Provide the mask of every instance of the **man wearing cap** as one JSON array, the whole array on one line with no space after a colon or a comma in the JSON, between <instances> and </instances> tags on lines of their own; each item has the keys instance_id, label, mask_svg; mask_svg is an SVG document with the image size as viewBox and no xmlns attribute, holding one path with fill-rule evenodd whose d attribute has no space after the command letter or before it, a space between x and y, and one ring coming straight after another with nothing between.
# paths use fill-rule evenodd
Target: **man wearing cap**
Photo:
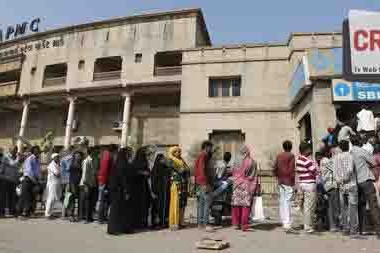
<instances>
[{"instance_id":1,"label":"man wearing cap","mask_svg":"<svg viewBox=\"0 0 380 253\"><path fill-rule=\"evenodd\" d=\"M47 196L45 213L45 217L49 219L53 217L51 211L54 205L54 203L60 200L61 190L60 188L61 184L61 171L59 159L59 155L57 153L53 153L51 157L52 161L50 163L47 168L48 174L46 189Z\"/></svg>"}]
</instances>

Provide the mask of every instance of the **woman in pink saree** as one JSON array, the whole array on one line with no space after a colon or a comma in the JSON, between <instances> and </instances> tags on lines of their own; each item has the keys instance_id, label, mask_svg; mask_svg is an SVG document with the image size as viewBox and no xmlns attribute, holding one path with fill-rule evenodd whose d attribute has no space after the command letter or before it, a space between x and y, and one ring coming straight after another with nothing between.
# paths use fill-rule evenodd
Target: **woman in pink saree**
<instances>
[{"instance_id":1,"label":"woman in pink saree","mask_svg":"<svg viewBox=\"0 0 380 253\"><path fill-rule=\"evenodd\" d=\"M244 145L240 149L235 161L232 180L233 180L232 209L232 222L234 227L246 231L249 229L249 220L250 214L253 195L255 191L257 184L257 164L253 158L252 148L248 146Z\"/></svg>"}]
</instances>

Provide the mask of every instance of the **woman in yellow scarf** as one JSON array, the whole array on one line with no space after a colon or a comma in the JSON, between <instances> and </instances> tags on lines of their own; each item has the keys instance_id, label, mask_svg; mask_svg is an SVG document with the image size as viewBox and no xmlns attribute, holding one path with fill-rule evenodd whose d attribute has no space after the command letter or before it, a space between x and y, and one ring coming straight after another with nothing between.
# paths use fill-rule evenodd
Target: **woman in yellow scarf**
<instances>
[{"instance_id":1,"label":"woman in yellow scarf","mask_svg":"<svg viewBox=\"0 0 380 253\"><path fill-rule=\"evenodd\" d=\"M181 150L178 146L174 146L169 149L168 154L168 159L170 168L172 168L171 186L170 191L170 197L169 220L169 226L173 229L177 229L183 226L184 217L185 209L187 204L188 190L188 180L190 175L190 171L188 166L181 156Z\"/></svg>"}]
</instances>

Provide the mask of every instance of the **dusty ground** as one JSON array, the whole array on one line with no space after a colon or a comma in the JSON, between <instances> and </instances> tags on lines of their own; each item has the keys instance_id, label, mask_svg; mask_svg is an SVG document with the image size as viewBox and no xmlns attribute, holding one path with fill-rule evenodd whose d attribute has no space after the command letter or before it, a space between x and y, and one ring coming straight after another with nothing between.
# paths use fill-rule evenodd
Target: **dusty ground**
<instances>
[{"instance_id":1,"label":"dusty ground","mask_svg":"<svg viewBox=\"0 0 380 253\"><path fill-rule=\"evenodd\" d=\"M358 253L363 252L380 253L380 241L371 236L366 240L350 240L338 234L323 233L316 235L287 235L277 226L278 208L274 207L265 209L265 215L271 217L269 221L255 226L255 231L245 233L228 228L221 229L212 234L208 234L195 228L190 228L174 232L168 230L162 231L152 231L114 237L109 236L105 233L107 225L72 223L60 220L48 221L44 219L33 219L26 221L22 221L11 218L0 220L0 253L93 253L119 253L145 252L154 253L179 252L183 253L192 252L204 252L195 249L195 243L202 238L208 236L224 239L230 243L232 247L222 252L279 253L335 253ZM192 223L196 222L196 202L190 198L187 213L187 221ZM296 224L300 224L300 217L296 214Z\"/></svg>"},{"instance_id":2,"label":"dusty ground","mask_svg":"<svg viewBox=\"0 0 380 253\"><path fill-rule=\"evenodd\" d=\"M209 234L199 231L196 227L174 232L168 231L143 232L135 234L116 237L108 236L105 232L106 226L95 224L73 224L61 220L49 221L42 219L35 219L27 221L21 221L13 219L2 219L0 223L0 253L46 253L89 252L93 253L108 252L129 252L198 252L194 246L196 241ZM380 241L371 237L366 240L349 240L337 235L327 233L309 236L303 235L285 235L281 229L270 224L257 226L256 231L244 233L230 228L221 229L214 233L213 237L222 238L230 242L231 247L223 252L250 252L271 253L275 252L288 253L306 252L311 253L336 252L353 253L363 252L380 253Z\"/></svg>"}]
</instances>

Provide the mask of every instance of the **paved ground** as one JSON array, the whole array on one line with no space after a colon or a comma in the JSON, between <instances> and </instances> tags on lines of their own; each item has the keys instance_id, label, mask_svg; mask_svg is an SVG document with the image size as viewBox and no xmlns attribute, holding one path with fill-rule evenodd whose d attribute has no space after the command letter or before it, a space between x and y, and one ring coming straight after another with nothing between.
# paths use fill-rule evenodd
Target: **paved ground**
<instances>
[{"instance_id":1,"label":"paved ground","mask_svg":"<svg viewBox=\"0 0 380 253\"><path fill-rule=\"evenodd\" d=\"M81 223L73 224L69 222L60 220L48 221L44 219L33 219L26 221L21 221L9 218L0 220L0 253L93 253L128 253L139 252L160 253L179 252L183 253L192 252L206 252L195 249L195 243L202 238L208 236L224 239L230 243L232 247L222 252L234 252L243 253L247 252L264 253L328 253L358 253L363 252L380 253L380 240L370 237L366 240L349 240L337 234L324 233L317 235L287 235L276 225L279 208L274 207L265 209L265 214L271 218L268 222L254 226L256 231L245 233L228 228L221 229L212 234L207 234L195 228L190 228L173 232L168 230L162 231L144 232L116 237L106 235L106 225L90 224L86 225ZM187 211L187 222L195 223L195 201L190 199ZM296 214L296 223L300 223L300 217ZM265 202L266 206L270 204Z\"/></svg>"},{"instance_id":2,"label":"paved ground","mask_svg":"<svg viewBox=\"0 0 380 253\"><path fill-rule=\"evenodd\" d=\"M93 253L110 252L114 253L121 252L158 252L199 252L194 246L196 241L207 235L196 228L191 228L175 232L169 231L142 232L137 234L114 237L108 236L105 232L106 226L95 224L72 224L63 220L48 221L44 219L35 219L23 222L13 219L0 220L0 253L46 253L89 252ZM232 246L223 252L250 252L271 253L275 252L290 253L296 253L300 252L307 253L340 252L348 253L369 252L373 253L380 252L380 241L373 238L366 240L348 240L339 235L335 235L327 233L312 236L300 235L286 235L277 227L269 224L257 227L256 231L245 233L228 228L218 230L213 236L227 240Z\"/></svg>"}]
</instances>

